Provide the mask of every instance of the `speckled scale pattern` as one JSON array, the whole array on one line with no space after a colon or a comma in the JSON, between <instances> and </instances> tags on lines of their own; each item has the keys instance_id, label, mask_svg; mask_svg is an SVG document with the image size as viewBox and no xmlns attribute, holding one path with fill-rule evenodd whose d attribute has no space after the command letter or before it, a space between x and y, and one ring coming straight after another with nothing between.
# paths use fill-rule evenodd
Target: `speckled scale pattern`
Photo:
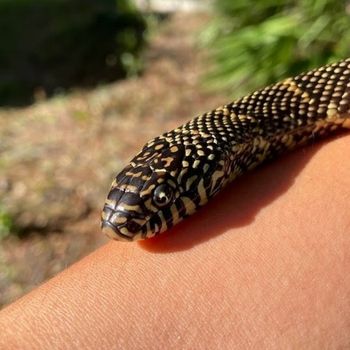
<instances>
[{"instance_id":1,"label":"speckled scale pattern","mask_svg":"<svg viewBox=\"0 0 350 350\"><path fill-rule=\"evenodd\" d=\"M317 120L331 120L332 115L340 115L348 112L350 104L349 96L350 76L349 60L322 67L300 75L294 78L290 78L261 90L239 100L231 105L232 110L240 119L239 115L249 116L258 129L257 130L260 134L266 137L273 137L278 133L288 132L297 128L305 126L314 125Z\"/></svg>"},{"instance_id":2,"label":"speckled scale pattern","mask_svg":"<svg viewBox=\"0 0 350 350\"><path fill-rule=\"evenodd\" d=\"M116 239L129 241L151 237L163 232L193 213L232 180L265 161L316 138L341 128L349 128L350 100L350 58L346 60L319 68L282 81L197 117L187 123L148 142L123 171L118 175L113 183L102 214L102 225L109 236ZM159 198L154 197L160 194L167 204L159 206Z\"/></svg>"}]
</instances>

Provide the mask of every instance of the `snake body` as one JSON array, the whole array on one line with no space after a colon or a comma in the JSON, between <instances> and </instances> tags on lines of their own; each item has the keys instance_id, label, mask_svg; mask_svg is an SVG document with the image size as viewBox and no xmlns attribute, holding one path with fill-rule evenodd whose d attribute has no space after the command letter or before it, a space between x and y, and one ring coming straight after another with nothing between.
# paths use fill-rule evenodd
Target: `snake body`
<instances>
[{"instance_id":1,"label":"snake body","mask_svg":"<svg viewBox=\"0 0 350 350\"><path fill-rule=\"evenodd\" d=\"M187 123L148 142L143 148L119 174L113 182L102 213L102 229L109 237L119 240L130 241L151 237L163 232L193 213L230 182L247 171L268 160L318 137L342 128L350 128L350 58L282 81L255 92L238 100L196 117Z\"/></svg>"}]
</instances>

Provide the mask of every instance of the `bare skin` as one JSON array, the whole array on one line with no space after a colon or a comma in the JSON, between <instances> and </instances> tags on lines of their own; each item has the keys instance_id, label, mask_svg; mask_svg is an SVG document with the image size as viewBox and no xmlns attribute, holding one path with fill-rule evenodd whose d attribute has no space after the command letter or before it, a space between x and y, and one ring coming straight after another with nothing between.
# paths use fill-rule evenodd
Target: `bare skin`
<instances>
[{"instance_id":1,"label":"bare skin","mask_svg":"<svg viewBox=\"0 0 350 350\"><path fill-rule=\"evenodd\" d=\"M162 349L166 348L187 349L243 349L250 348L269 349L294 348L301 349L350 348L350 139L348 135L295 152L248 175L237 181L198 213L160 238L142 243L109 243L2 311L0 315L0 348L15 349Z\"/></svg>"}]
</instances>

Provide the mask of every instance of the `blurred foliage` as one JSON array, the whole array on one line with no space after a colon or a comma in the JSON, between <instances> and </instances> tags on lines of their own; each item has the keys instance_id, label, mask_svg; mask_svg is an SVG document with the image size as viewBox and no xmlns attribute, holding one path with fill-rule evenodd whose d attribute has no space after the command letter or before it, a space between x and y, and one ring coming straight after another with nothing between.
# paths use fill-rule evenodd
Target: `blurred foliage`
<instances>
[{"instance_id":1,"label":"blurred foliage","mask_svg":"<svg viewBox=\"0 0 350 350\"><path fill-rule=\"evenodd\" d=\"M235 97L251 91L280 79L327 63L340 58L346 58L350 52L350 32L349 3L344 0L263 0L259 1L249 0L214 0L217 15L202 35L202 42L208 48L214 64L207 77L206 82L211 88L226 88L234 92Z\"/></svg>"},{"instance_id":2,"label":"blurred foliage","mask_svg":"<svg viewBox=\"0 0 350 350\"><path fill-rule=\"evenodd\" d=\"M140 51L144 43L144 32L146 25L145 21L129 0L0 0L0 105L7 104L19 104L32 102L34 94L43 95L52 94L58 91L75 86L89 86L123 77L129 74L135 74L140 68Z\"/></svg>"},{"instance_id":3,"label":"blurred foliage","mask_svg":"<svg viewBox=\"0 0 350 350\"><path fill-rule=\"evenodd\" d=\"M10 235L11 231L13 227L13 222L10 216L1 204L0 202L0 241Z\"/></svg>"}]
</instances>

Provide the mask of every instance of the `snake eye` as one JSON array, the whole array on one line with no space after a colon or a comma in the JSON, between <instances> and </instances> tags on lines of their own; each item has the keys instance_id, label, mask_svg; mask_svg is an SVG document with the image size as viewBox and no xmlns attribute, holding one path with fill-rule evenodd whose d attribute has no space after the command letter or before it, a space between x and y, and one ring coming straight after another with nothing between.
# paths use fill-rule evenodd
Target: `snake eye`
<instances>
[{"instance_id":1,"label":"snake eye","mask_svg":"<svg viewBox=\"0 0 350 350\"><path fill-rule=\"evenodd\" d=\"M172 189L169 185L165 184L160 184L154 191L153 196L153 200L155 204L159 207L163 207L169 204L173 198L174 193Z\"/></svg>"}]
</instances>

